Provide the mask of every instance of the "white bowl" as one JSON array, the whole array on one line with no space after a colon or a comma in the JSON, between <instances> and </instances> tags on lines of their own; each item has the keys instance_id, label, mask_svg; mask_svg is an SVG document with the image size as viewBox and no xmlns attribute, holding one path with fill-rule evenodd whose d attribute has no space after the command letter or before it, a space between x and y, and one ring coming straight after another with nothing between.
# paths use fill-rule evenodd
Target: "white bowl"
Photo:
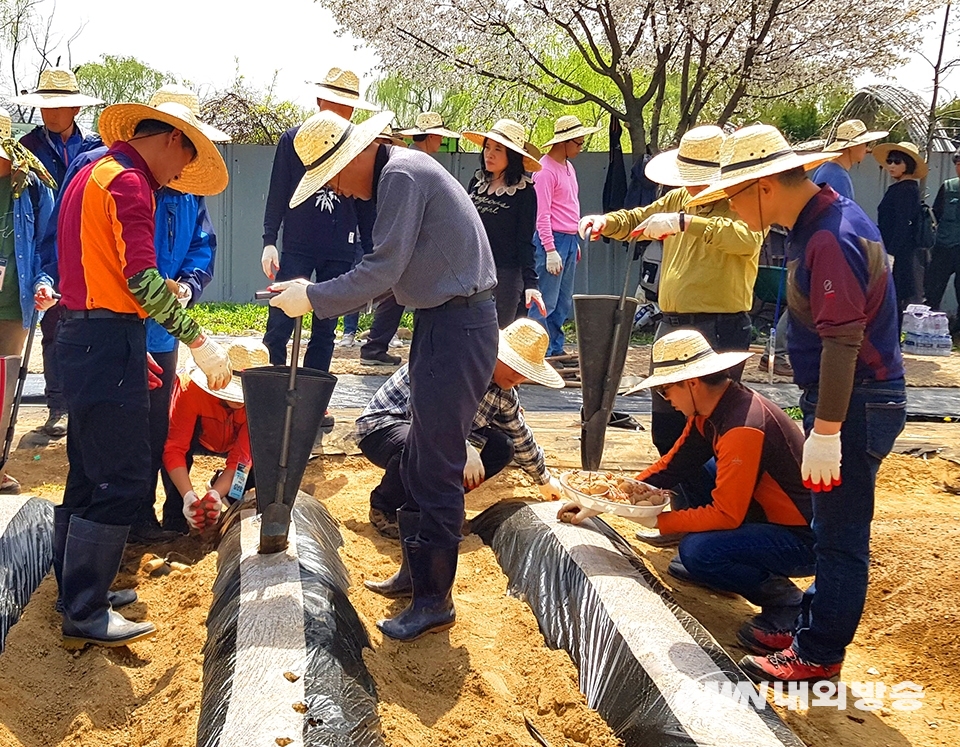
<instances>
[{"instance_id":1,"label":"white bowl","mask_svg":"<svg viewBox=\"0 0 960 747\"><path fill-rule=\"evenodd\" d=\"M669 504L669 500L665 500L661 505L644 506L608 500L599 495L589 495L570 487L567 483L567 478L571 472L565 472L560 477L560 484L569 499L584 508L605 513L611 513L626 518L646 518L655 517L664 511ZM630 478L620 478L623 481L639 484L644 484Z\"/></svg>"}]
</instances>

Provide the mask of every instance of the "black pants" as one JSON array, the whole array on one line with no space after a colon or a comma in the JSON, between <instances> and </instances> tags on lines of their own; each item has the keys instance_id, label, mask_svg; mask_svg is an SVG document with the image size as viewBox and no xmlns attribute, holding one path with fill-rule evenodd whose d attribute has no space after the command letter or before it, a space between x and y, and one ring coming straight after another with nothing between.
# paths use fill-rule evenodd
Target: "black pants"
<instances>
[{"instance_id":1,"label":"black pants","mask_svg":"<svg viewBox=\"0 0 960 747\"><path fill-rule=\"evenodd\" d=\"M281 265L276 278L277 282L300 278L310 278L315 275L315 282L321 282L335 278L351 270L354 264L350 261L318 260L312 257L284 252L281 258ZM333 355L337 318L319 320L314 313L312 317L312 327L303 366L328 372ZM269 352L271 365L287 365L287 347L296 321L277 307L269 307L267 325L263 341Z\"/></svg>"},{"instance_id":2,"label":"black pants","mask_svg":"<svg viewBox=\"0 0 960 747\"><path fill-rule=\"evenodd\" d=\"M183 515L183 497L165 469L161 469L160 475L166 496L163 507L163 528L185 533L189 530L186 519ZM200 444L200 426L198 422L189 448L185 456L186 467L189 474L192 468L195 455L205 455L226 458L229 454L213 452ZM251 464L247 474L245 490L249 490L255 487L255 477L254 470ZM202 498L205 492L203 488L197 488L198 497ZM213 483L219 475L219 470L210 476ZM229 502L228 496L224 495L222 500Z\"/></svg>"},{"instance_id":3,"label":"black pants","mask_svg":"<svg viewBox=\"0 0 960 747\"><path fill-rule=\"evenodd\" d=\"M162 386L149 391L149 431L151 464L150 469L150 482L148 490L142 501L134 525L139 526L149 526L158 525L154 508L159 473L162 467L162 457L169 429L169 413L173 384L175 379L178 353L176 346L173 351L165 353L151 353L152 357L163 370L160 376Z\"/></svg>"},{"instance_id":4,"label":"black pants","mask_svg":"<svg viewBox=\"0 0 960 747\"><path fill-rule=\"evenodd\" d=\"M142 321L122 319L70 319L61 321L57 342L68 414L67 452L69 468L63 500L64 507L84 519L103 524L127 526L132 523L150 484L149 402L147 382L145 328Z\"/></svg>"},{"instance_id":5,"label":"black pants","mask_svg":"<svg viewBox=\"0 0 960 747\"><path fill-rule=\"evenodd\" d=\"M368 338L361 349L361 357L372 358L387 352L390 343L397 331L405 308L397 302L394 296L391 294L381 300L376 307L373 321Z\"/></svg>"},{"instance_id":6,"label":"black pants","mask_svg":"<svg viewBox=\"0 0 960 747\"><path fill-rule=\"evenodd\" d=\"M907 305L921 303L923 299L924 289L924 278L926 270L926 252L916 251L899 255L895 259L892 273L897 296L900 319L902 324L902 313Z\"/></svg>"},{"instance_id":7,"label":"black pants","mask_svg":"<svg viewBox=\"0 0 960 747\"><path fill-rule=\"evenodd\" d=\"M44 373L45 389L44 393L47 406L49 410L66 411L67 407L63 394L63 384L59 361L56 351L56 341L60 319L60 305L56 304L45 312L41 318L40 325L42 337L41 343Z\"/></svg>"},{"instance_id":8,"label":"black pants","mask_svg":"<svg viewBox=\"0 0 960 747\"><path fill-rule=\"evenodd\" d=\"M960 244L951 246L936 246L933 250L930 264L925 279L925 290L926 302L933 310L939 310L951 275L954 277L954 288L958 299L960 299Z\"/></svg>"},{"instance_id":9,"label":"black pants","mask_svg":"<svg viewBox=\"0 0 960 747\"><path fill-rule=\"evenodd\" d=\"M470 431L479 403L491 380L496 360L499 336L496 321L495 303L492 298L472 306L417 310L409 363L411 424L401 457L400 472L408 500L406 508L420 512L418 540L438 548L449 548L459 544L464 516L463 475L466 457L464 443Z\"/></svg>"},{"instance_id":10,"label":"black pants","mask_svg":"<svg viewBox=\"0 0 960 747\"><path fill-rule=\"evenodd\" d=\"M656 331L656 339L679 329L695 329L701 332L709 344L718 352L747 350L751 341L752 325L749 314L742 312L729 314L696 314L676 315L676 319L665 313ZM670 450L682 434L687 418L656 392L652 392L652 412L651 425L653 442L661 456ZM744 366L740 365L731 370L732 377L739 382Z\"/></svg>"},{"instance_id":11,"label":"black pants","mask_svg":"<svg viewBox=\"0 0 960 747\"><path fill-rule=\"evenodd\" d=\"M517 267L506 267L496 266L497 286L495 291L498 325L502 329L508 326L520 316L526 316L526 309L521 313L519 309L523 308L524 292L521 268Z\"/></svg>"},{"instance_id":12,"label":"black pants","mask_svg":"<svg viewBox=\"0 0 960 747\"><path fill-rule=\"evenodd\" d=\"M371 507L391 516L408 501L400 473L400 462L410 427L410 423L396 423L370 433L359 442L359 447L366 458L385 471L380 483L370 494ZM486 481L504 469L514 456L514 447L512 439L499 429L489 426L476 431L486 442L480 452Z\"/></svg>"}]
</instances>

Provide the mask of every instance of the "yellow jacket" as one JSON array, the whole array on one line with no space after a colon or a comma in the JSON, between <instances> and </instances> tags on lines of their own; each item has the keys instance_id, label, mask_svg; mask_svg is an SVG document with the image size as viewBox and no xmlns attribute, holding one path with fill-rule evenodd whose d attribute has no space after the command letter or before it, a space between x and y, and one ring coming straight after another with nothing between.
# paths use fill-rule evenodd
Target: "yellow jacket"
<instances>
[{"instance_id":1,"label":"yellow jacket","mask_svg":"<svg viewBox=\"0 0 960 747\"><path fill-rule=\"evenodd\" d=\"M749 311L753 304L753 295L763 234L749 230L746 224L738 219L725 199L688 210L684 208L692 198L686 188L675 188L650 205L629 210L622 210L607 214L607 224L603 234L618 240L627 240L631 231L648 217L656 213L686 212L686 230L664 239L658 302L663 312L681 314L704 313L732 313Z\"/></svg>"}]
</instances>

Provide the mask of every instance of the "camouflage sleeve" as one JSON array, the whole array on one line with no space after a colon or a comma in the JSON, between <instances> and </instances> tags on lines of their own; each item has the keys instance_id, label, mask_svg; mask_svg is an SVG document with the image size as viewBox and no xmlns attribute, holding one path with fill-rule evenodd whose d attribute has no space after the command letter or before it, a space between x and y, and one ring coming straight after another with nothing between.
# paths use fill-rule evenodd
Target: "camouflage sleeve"
<instances>
[{"instance_id":1,"label":"camouflage sleeve","mask_svg":"<svg viewBox=\"0 0 960 747\"><path fill-rule=\"evenodd\" d=\"M190 345L201 335L201 328L183 309L174 295L167 287L163 278L156 268L146 268L128 279L128 288L147 313L172 335L185 344Z\"/></svg>"}]
</instances>

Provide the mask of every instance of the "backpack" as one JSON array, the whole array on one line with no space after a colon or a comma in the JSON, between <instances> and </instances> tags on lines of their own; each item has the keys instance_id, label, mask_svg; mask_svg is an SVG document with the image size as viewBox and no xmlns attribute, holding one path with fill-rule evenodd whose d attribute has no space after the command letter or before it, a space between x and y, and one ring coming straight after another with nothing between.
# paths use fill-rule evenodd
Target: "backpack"
<instances>
[{"instance_id":1,"label":"backpack","mask_svg":"<svg viewBox=\"0 0 960 747\"><path fill-rule=\"evenodd\" d=\"M931 207L925 202L921 202L919 210L919 218L915 225L915 244L918 249L932 249L936 243L937 227L937 221L934 213Z\"/></svg>"}]
</instances>

